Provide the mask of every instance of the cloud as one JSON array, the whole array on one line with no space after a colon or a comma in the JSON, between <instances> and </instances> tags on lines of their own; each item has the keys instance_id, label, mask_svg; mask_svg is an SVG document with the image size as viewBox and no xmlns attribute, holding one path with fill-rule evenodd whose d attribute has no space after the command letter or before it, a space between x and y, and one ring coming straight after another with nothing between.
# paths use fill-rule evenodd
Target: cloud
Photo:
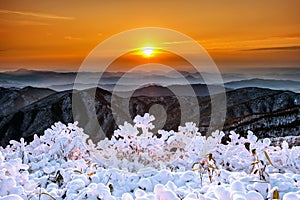
<instances>
[{"instance_id":1,"label":"cloud","mask_svg":"<svg viewBox=\"0 0 300 200\"><path fill-rule=\"evenodd\" d=\"M18 22L20 25L31 25L36 26L34 25L39 26L50 25L47 23L35 21L23 20L22 20Z\"/></svg>"},{"instance_id":2,"label":"cloud","mask_svg":"<svg viewBox=\"0 0 300 200\"><path fill-rule=\"evenodd\" d=\"M161 44L168 44L166 45L173 44L185 44L195 42L191 40L187 40L185 41L178 41L164 42Z\"/></svg>"},{"instance_id":3,"label":"cloud","mask_svg":"<svg viewBox=\"0 0 300 200\"><path fill-rule=\"evenodd\" d=\"M81 40L82 38L70 36L65 36L64 39L69 40Z\"/></svg>"},{"instance_id":4,"label":"cloud","mask_svg":"<svg viewBox=\"0 0 300 200\"><path fill-rule=\"evenodd\" d=\"M285 46L283 47L269 47L257 48L242 50L245 51L260 51L275 50L300 50L300 46Z\"/></svg>"},{"instance_id":5,"label":"cloud","mask_svg":"<svg viewBox=\"0 0 300 200\"><path fill-rule=\"evenodd\" d=\"M14 20L0 19L0 21L8 23L12 24L11 23L19 25L25 25L23 26L29 25L38 26L42 26L49 25L49 23L42 22L38 21L28 20Z\"/></svg>"},{"instance_id":6,"label":"cloud","mask_svg":"<svg viewBox=\"0 0 300 200\"><path fill-rule=\"evenodd\" d=\"M0 9L0 13L7 14L12 14L25 16L41 18L50 19L67 20L72 20L75 18L71 17L61 16L44 13L32 12L17 11L11 10Z\"/></svg>"}]
</instances>

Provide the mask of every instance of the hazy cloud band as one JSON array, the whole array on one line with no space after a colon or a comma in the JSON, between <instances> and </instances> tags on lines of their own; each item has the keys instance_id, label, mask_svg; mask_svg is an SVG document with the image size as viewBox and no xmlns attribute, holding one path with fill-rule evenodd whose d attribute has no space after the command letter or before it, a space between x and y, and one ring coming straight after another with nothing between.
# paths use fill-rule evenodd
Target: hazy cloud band
<instances>
[{"instance_id":1,"label":"hazy cloud band","mask_svg":"<svg viewBox=\"0 0 300 200\"><path fill-rule=\"evenodd\" d=\"M68 20L72 20L75 18L71 17L68 17L55 15L43 13L30 12L18 11L8 10L0 9L0 13L9 14L13 14L25 16L36 17L40 18L53 19Z\"/></svg>"},{"instance_id":2,"label":"hazy cloud band","mask_svg":"<svg viewBox=\"0 0 300 200\"><path fill-rule=\"evenodd\" d=\"M242 50L245 51L257 51L272 50L300 50L300 46L286 46L284 47L271 47L257 48Z\"/></svg>"}]
</instances>

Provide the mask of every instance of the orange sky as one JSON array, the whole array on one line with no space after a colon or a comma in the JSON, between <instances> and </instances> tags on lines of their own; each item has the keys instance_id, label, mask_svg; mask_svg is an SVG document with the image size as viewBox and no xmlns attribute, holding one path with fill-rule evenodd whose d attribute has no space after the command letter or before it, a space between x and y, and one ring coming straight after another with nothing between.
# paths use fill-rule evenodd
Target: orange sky
<instances>
[{"instance_id":1,"label":"orange sky","mask_svg":"<svg viewBox=\"0 0 300 200\"><path fill-rule=\"evenodd\" d=\"M34 0L28 1L0 0L0 70L23 68L54 70L76 70L87 55L97 44L115 34L129 29L152 26L169 28L183 33L198 41L211 55L221 70L228 70L236 68L263 67L300 67L300 1L296 0L279 1L275 0L253 1L168 1L104 1L100 0L88 1L66 1Z\"/></svg>"}]
</instances>

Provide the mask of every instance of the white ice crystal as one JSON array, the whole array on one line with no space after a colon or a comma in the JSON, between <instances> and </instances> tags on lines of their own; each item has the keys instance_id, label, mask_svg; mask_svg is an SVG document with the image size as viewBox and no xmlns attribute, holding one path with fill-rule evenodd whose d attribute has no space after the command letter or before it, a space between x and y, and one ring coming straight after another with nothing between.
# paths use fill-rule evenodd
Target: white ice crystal
<instances>
[{"instance_id":1,"label":"white ice crystal","mask_svg":"<svg viewBox=\"0 0 300 200\"><path fill-rule=\"evenodd\" d=\"M150 134L149 136L149 130L151 130L155 127L154 126L151 122L155 120L154 116L153 115L149 115L147 112L143 117L139 115L136 116L133 121L134 122L136 127L142 129L142 133L144 137L149 137L153 136Z\"/></svg>"}]
</instances>

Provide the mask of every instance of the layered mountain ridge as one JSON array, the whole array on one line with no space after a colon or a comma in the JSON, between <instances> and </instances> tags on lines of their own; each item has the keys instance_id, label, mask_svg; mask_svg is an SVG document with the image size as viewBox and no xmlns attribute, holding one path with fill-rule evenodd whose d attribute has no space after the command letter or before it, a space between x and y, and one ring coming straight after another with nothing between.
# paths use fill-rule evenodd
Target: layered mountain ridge
<instances>
[{"instance_id":1,"label":"layered mountain ridge","mask_svg":"<svg viewBox=\"0 0 300 200\"><path fill-rule=\"evenodd\" d=\"M7 109L8 104L0 104L0 130L1 146L7 145L10 139L18 140L22 137L29 141L32 140L34 134L40 134L54 123L58 121L65 123L73 122L79 116L73 116L74 108L72 108L72 98L77 97L82 100L82 105L86 105L94 101L96 117L91 117L88 110L83 106L82 110L75 111L81 115L79 126L83 127L90 136L92 138L97 140L103 138L94 125L97 122L101 126L104 133L107 137L111 136L117 127L116 119L111 110L111 92L98 88L95 91L95 97L91 97L91 90L74 91L70 90L61 92L57 92L47 89L39 89L30 87L21 92L17 89L1 89L1 96L0 101L4 102L8 102L11 109ZM226 90L227 106L226 118L223 130L227 132L232 130L236 131L242 135L246 135L247 130L252 130L259 138L293 136L299 135L300 129L300 94L288 91L265 89L253 87L231 90ZM167 116L166 122L162 128L168 130L176 130L180 123L180 119L182 112L177 96L171 93L163 96L145 96L140 87L129 100L129 106L128 108L132 118L138 114L141 115L148 112L151 106L158 104L162 105L166 112ZM198 96L198 105L191 103L188 97L184 97L188 107L186 108L192 117L196 111L196 106L199 106L200 112L200 122L199 127L201 132L205 134L210 132L209 127L211 108L211 100L218 99L219 94L214 94L211 96ZM155 93L160 94L168 89L164 87L152 85L150 89ZM14 97L14 99L28 99L20 102L19 100L10 101L8 97ZM116 107L121 109L122 105L116 105ZM204 87L199 91L205 91Z\"/></svg>"}]
</instances>

